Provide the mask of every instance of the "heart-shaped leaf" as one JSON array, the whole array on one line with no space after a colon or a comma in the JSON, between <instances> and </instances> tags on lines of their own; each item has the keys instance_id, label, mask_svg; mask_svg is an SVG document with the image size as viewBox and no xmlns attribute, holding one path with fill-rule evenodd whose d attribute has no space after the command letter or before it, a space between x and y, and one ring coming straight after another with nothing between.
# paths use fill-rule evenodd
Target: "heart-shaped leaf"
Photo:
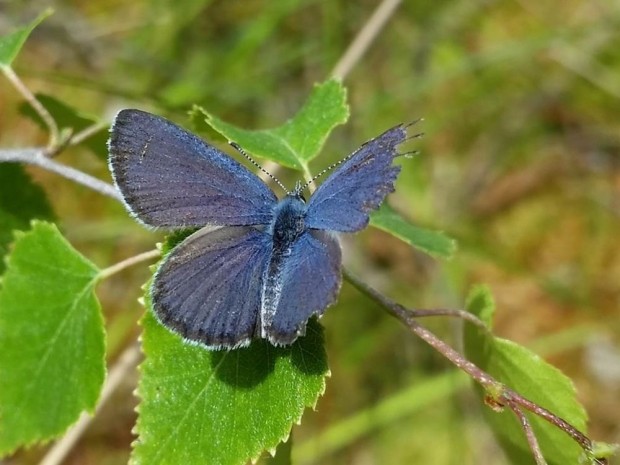
<instances>
[{"instance_id":1,"label":"heart-shaped leaf","mask_svg":"<svg viewBox=\"0 0 620 465\"><path fill-rule=\"evenodd\" d=\"M60 435L77 420L81 412L94 410L105 375L103 322L99 304L93 292L98 274L98 269L71 247L52 223L33 222L32 231L16 233L16 241L7 261L7 269L1 281L0 298L0 455L14 451L17 447L51 439Z\"/></svg>"},{"instance_id":2,"label":"heart-shaped leaf","mask_svg":"<svg viewBox=\"0 0 620 465\"><path fill-rule=\"evenodd\" d=\"M465 331L465 348L467 356L481 368L512 389L564 419L580 430L585 433L587 418L584 408L577 400L574 386L569 378L526 348L506 339L495 337L479 328L468 325ZM578 464L584 453L579 445L561 430L536 416L527 413L545 457L550 464ZM508 409L500 413L485 408L485 415L499 441L507 454L515 464L534 465L534 461L523 431L514 414ZM468 311L478 316L490 329L494 310L494 302L489 290L484 287L478 287L471 292L467 304Z\"/></svg>"}]
</instances>

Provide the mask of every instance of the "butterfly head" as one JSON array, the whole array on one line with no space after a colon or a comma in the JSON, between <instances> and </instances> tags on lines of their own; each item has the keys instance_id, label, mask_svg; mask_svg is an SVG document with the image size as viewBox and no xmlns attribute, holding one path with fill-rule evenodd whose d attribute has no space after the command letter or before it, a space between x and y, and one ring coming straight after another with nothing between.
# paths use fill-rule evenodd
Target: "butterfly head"
<instances>
[{"instance_id":1,"label":"butterfly head","mask_svg":"<svg viewBox=\"0 0 620 465\"><path fill-rule=\"evenodd\" d=\"M302 233L305 229L306 204L301 192L296 189L290 192L281 200L280 200L275 208L272 222L269 229L275 240L284 243L289 244Z\"/></svg>"},{"instance_id":2,"label":"butterfly head","mask_svg":"<svg viewBox=\"0 0 620 465\"><path fill-rule=\"evenodd\" d=\"M301 183L302 182L298 180L296 183L295 188L293 191L287 193L287 197L291 197L295 199L300 200L304 203L306 202L306 198L303 194L303 190L305 189L306 185Z\"/></svg>"}]
</instances>

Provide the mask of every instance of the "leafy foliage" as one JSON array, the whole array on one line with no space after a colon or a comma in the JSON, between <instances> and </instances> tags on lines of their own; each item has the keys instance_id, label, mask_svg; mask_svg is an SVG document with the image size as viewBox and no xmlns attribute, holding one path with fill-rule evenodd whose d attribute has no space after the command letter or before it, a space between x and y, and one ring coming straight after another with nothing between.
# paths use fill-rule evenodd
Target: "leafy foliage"
<instances>
[{"instance_id":1,"label":"leafy foliage","mask_svg":"<svg viewBox=\"0 0 620 465\"><path fill-rule=\"evenodd\" d=\"M511 341L496 337L476 327L468 326L465 332L465 347L467 356L481 368L517 392L558 415L582 431L586 431L587 418L584 409L577 400L574 386L569 378L526 348ZM500 413L485 408L485 416L506 452L515 464L534 464L534 460L521 428L514 414L508 409ZM566 434L538 417L529 416L542 449L549 463L558 464L578 463L582 454L581 448ZM494 307L492 296L487 288L479 287L471 292L467 304L468 311L479 317L491 330Z\"/></svg>"},{"instance_id":2,"label":"leafy foliage","mask_svg":"<svg viewBox=\"0 0 620 465\"><path fill-rule=\"evenodd\" d=\"M54 220L54 214L45 194L41 187L33 182L20 165L11 163L1 163L0 168L0 273L4 272L5 266L4 257L8 250L8 246L12 239L14 230L25 230L29 228L31 219L37 219Z\"/></svg>"},{"instance_id":3,"label":"leafy foliage","mask_svg":"<svg viewBox=\"0 0 620 465\"><path fill-rule=\"evenodd\" d=\"M16 241L7 261L7 270L2 279L0 293L0 453L5 454L19 447L59 436L76 420L82 411L93 411L102 385L105 371L103 322L99 304L93 292L99 270L69 245L53 224L33 221L32 231L16 233Z\"/></svg>"},{"instance_id":4,"label":"leafy foliage","mask_svg":"<svg viewBox=\"0 0 620 465\"><path fill-rule=\"evenodd\" d=\"M131 461L136 464L208 463L239 464L258 457L264 449L273 449L288 436L292 425L299 422L304 409L315 406L318 397L325 390L325 377L328 373L321 326L315 321L308 322L307 335L289 347L276 348L264 340L258 340L246 348L229 351L206 351L204 348L184 343L179 336L170 332L155 320L149 310L143 321L143 349L146 358L140 369L141 375L138 393L140 398L139 417L136 429L138 435Z\"/></svg>"},{"instance_id":5,"label":"leafy foliage","mask_svg":"<svg viewBox=\"0 0 620 465\"><path fill-rule=\"evenodd\" d=\"M399 195L416 198L416 218L423 224L439 223L449 230L459 230L463 253L444 266L447 272L436 282L422 277L419 283L401 283L421 301L433 300L436 289L454 289L472 280L502 279L513 300L533 310L525 318L533 318L531 327L542 322L548 332L557 331L564 344L546 344L547 353L583 346L593 333L586 328L605 317L605 328L594 331L597 337L607 330L614 337L618 320L610 310L618 280L617 223L609 212L617 195L617 156L616 80L619 55L611 38L617 28L618 13L610 1L564 21L573 4L550 9L541 4L521 10L500 2L484 9L477 2L406 2L347 80L354 96L357 129L368 133L391 122L424 115L432 134L414 172L404 172ZM118 97L183 111L193 102L209 102L209 110L221 115L230 107L241 107L246 115L279 118L289 109L273 100L285 102L312 76L324 75L346 48L352 33L369 13L365 6L333 1L319 7L305 2L284 2L273 8L240 8L233 2L192 1L181 10L175 2L165 0L154 5L131 5L121 12L128 23L147 25L123 30L116 45L87 48L85 55L112 65L92 71L74 66L77 46L57 47L57 29L50 27L39 45L39 60L28 64L29 71L49 78L55 92L69 81L67 101L78 101L95 113ZM382 396L382 386L412 369L417 378L426 374L408 362L407 351L394 351L394 336L355 303L355 320L341 318L332 363L347 374L330 389L334 396L323 410L329 416L339 409L363 409L367 394L350 388L371 386L373 395ZM399 427L372 436L380 441L368 448L366 442L348 436L323 463L342 463L336 449L354 445L356 453L371 454L377 462L396 462L469 463L471 448L448 401L408 418L392 420ZM48 205L28 211L40 201L25 202L17 187L30 181L7 184L5 165L0 165L0 247L10 239L12 228L26 228L28 218L52 215ZM468 329L468 350L508 379L514 359L530 368L541 363L534 355L511 343ZM372 223L437 256L450 253L450 246L423 231L401 227L401 220L379 212ZM0 38L0 67L9 67L41 16L28 26ZM502 441L516 463L528 463L524 447L521 430L507 430ZM261 141L271 153L273 143L281 163L302 170L304 166L285 145L266 137ZM106 8L80 9L80 19L104 25ZM596 416L609 417L598 424L615 424L618 403L608 400ZM538 381L548 375L544 362L540 371L532 369L535 379L513 367L536 390L547 391ZM551 376L553 386L568 394L568 400L558 396L558 403L574 404L573 387ZM487 412L497 431L514 422L510 415ZM555 304L562 304L562 318L545 319ZM488 292L476 305L493 314ZM524 277L535 282L538 292L523 292ZM486 438L476 437L474 447L487 450ZM24 336L31 336L32 327L19 323ZM62 204L67 195L60 189L53 194ZM420 40L401 40L403 31ZM6 101L15 91L4 85ZM48 66L51 56L56 69L35 69ZM298 29L304 23L313 34ZM390 354L389 364L379 356Z\"/></svg>"},{"instance_id":6,"label":"leafy foliage","mask_svg":"<svg viewBox=\"0 0 620 465\"><path fill-rule=\"evenodd\" d=\"M199 107L195 106L192 112L192 118L206 117L206 122L213 128L229 140L237 143L251 154L275 161L285 166L305 171L310 160L317 156L330 131L338 125L342 124L348 119L349 111L346 102L346 91L340 82L336 80L329 80L322 84L316 85L313 92L301 110L291 119L281 126L266 130L244 130L224 122Z\"/></svg>"},{"instance_id":7,"label":"leafy foliage","mask_svg":"<svg viewBox=\"0 0 620 465\"><path fill-rule=\"evenodd\" d=\"M18 29L11 33L0 37L0 67L9 67L18 54L28 37L37 25L38 25L53 12L50 8L39 15L37 18L27 25Z\"/></svg>"},{"instance_id":8,"label":"leafy foliage","mask_svg":"<svg viewBox=\"0 0 620 465\"><path fill-rule=\"evenodd\" d=\"M418 249L433 256L443 258L451 258L456 249L456 241L441 232L426 229L415 226L406 221L396 212L385 203L379 209L371 214L370 224L391 234Z\"/></svg>"},{"instance_id":9,"label":"leafy foliage","mask_svg":"<svg viewBox=\"0 0 620 465\"><path fill-rule=\"evenodd\" d=\"M79 111L63 102L51 96L39 93L37 93L36 98L46 109L54 119L61 130L66 129L70 130L75 134L97 123L97 119L91 116L83 114ZM106 144L108 136L107 128L102 127L97 131L82 143L102 160L107 160L107 151ZM24 102L20 106L19 111L25 116L29 118L45 131L48 128L37 112L29 105Z\"/></svg>"},{"instance_id":10,"label":"leafy foliage","mask_svg":"<svg viewBox=\"0 0 620 465\"><path fill-rule=\"evenodd\" d=\"M349 116L345 89L338 80L329 80L322 84L317 85L306 103L294 117L283 125L275 129L254 131L242 129L229 124L217 118L198 106L194 106L191 116L196 126L202 127L204 117L207 124L228 139L237 143L252 154L277 162L285 166L307 171L309 162L317 155L329 133L334 127L345 122ZM456 248L456 242L442 233L414 226L406 221L386 204L371 215L371 225L383 230L419 249L436 257L451 258Z\"/></svg>"}]
</instances>

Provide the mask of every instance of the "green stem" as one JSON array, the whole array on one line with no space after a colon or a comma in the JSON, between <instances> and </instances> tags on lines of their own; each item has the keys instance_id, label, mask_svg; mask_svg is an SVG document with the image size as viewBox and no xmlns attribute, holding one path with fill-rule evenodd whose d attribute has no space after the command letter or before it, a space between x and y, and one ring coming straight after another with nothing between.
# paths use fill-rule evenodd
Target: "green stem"
<instances>
[{"instance_id":1,"label":"green stem","mask_svg":"<svg viewBox=\"0 0 620 465\"><path fill-rule=\"evenodd\" d=\"M161 256L161 251L155 249L128 258L111 266L100 271L97 277L98 280L103 280L127 268L139 263L157 258Z\"/></svg>"}]
</instances>

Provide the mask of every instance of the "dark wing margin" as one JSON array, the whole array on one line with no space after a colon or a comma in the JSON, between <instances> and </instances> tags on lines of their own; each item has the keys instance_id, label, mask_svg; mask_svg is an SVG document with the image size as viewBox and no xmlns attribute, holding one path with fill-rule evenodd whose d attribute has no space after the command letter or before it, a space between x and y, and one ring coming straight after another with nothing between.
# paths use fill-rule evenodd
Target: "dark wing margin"
<instances>
[{"instance_id":1,"label":"dark wing margin","mask_svg":"<svg viewBox=\"0 0 620 465\"><path fill-rule=\"evenodd\" d=\"M248 345L256 335L261 301L262 278L271 253L270 237L252 227L224 227L220 228L204 228L191 235L168 254L155 274L151 288L152 307L157 318L162 324L188 341L214 349L231 349Z\"/></svg>"},{"instance_id":2,"label":"dark wing margin","mask_svg":"<svg viewBox=\"0 0 620 465\"><path fill-rule=\"evenodd\" d=\"M309 200L305 223L308 228L346 232L352 232L362 230L369 222L369 212L377 208L388 194L394 191L394 183L401 167L392 165L394 158L398 155L397 148L407 137L406 126L401 124L362 145L350 158L337 168L334 172L316 191Z\"/></svg>"},{"instance_id":3,"label":"dark wing margin","mask_svg":"<svg viewBox=\"0 0 620 465\"><path fill-rule=\"evenodd\" d=\"M281 256L274 254L265 274L261 314L261 337L268 339L273 345L289 345L305 332L307 321L313 315L321 316L327 307L335 302L341 285L341 252L338 239L330 233L323 231L310 231L301 235L293 245L289 255Z\"/></svg>"},{"instance_id":4,"label":"dark wing margin","mask_svg":"<svg viewBox=\"0 0 620 465\"><path fill-rule=\"evenodd\" d=\"M211 225L253 225L269 223L273 206L277 201L275 194L254 174L224 153L166 119L138 110L128 109L118 112L111 128L108 144L110 171L130 213L146 225L170 229Z\"/></svg>"}]
</instances>

